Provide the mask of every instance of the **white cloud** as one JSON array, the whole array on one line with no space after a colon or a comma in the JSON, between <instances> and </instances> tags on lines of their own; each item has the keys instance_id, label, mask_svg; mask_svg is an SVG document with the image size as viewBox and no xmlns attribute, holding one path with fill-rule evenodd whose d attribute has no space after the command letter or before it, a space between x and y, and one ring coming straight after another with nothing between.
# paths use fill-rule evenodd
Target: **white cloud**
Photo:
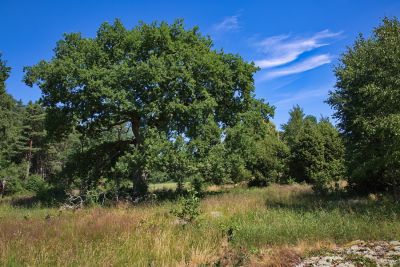
<instances>
[{"instance_id":1,"label":"white cloud","mask_svg":"<svg viewBox=\"0 0 400 267\"><path fill-rule=\"evenodd\" d=\"M239 20L239 15L235 15L233 16L232 16L224 18L224 20L219 23L214 25L213 27L214 31L221 32L234 31L240 29Z\"/></svg>"},{"instance_id":2,"label":"white cloud","mask_svg":"<svg viewBox=\"0 0 400 267\"><path fill-rule=\"evenodd\" d=\"M274 102L273 105L278 107L280 108L289 107L297 103L302 100L315 98L327 95L327 94L329 90L324 88L324 89L311 90L305 91L304 90L296 93L296 94L290 96L278 101Z\"/></svg>"},{"instance_id":3,"label":"white cloud","mask_svg":"<svg viewBox=\"0 0 400 267\"><path fill-rule=\"evenodd\" d=\"M318 67L332 62L333 57L331 55L327 54L324 54L320 55L314 56L298 63L290 66L277 69L276 69L269 71L262 76L261 80L267 80L279 77L295 74L307 71Z\"/></svg>"},{"instance_id":4,"label":"white cloud","mask_svg":"<svg viewBox=\"0 0 400 267\"><path fill-rule=\"evenodd\" d=\"M306 52L311 51L317 48L324 46L329 45L325 40L340 36L342 32L332 32L328 30L323 31L319 32L308 38L300 37L291 37L291 35L279 35L270 37L263 40L255 44L259 49L263 53L266 55L266 58L260 60L256 60L255 64L261 68L270 68L280 66L291 62L297 59L302 54Z\"/></svg>"}]
</instances>

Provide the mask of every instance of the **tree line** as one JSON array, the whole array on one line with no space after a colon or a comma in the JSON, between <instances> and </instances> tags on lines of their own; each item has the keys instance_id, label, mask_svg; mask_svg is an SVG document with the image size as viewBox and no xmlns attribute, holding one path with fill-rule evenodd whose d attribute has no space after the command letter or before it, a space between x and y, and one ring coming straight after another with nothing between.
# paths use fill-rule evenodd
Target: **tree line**
<instances>
[{"instance_id":1,"label":"tree line","mask_svg":"<svg viewBox=\"0 0 400 267\"><path fill-rule=\"evenodd\" d=\"M273 183L305 182L312 184L316 192L325 193L336 189L339 181L347 180L349 189L359 192L368 192L398 190L400 181L400 115L398 73L400 69L400 26L398 20L385 18L368 39L361 36L342 56L335 72L337 83L327 102L333 107L338 124L338 129L327 119L306 115L300 106L293 106L289 119L279 131L272 121L275 108L264 100L255 98L254 74L259 68L237 55L214 49L211 38L203 36L197 27L185 29L182 19L172 23L142 23L129 30L117 19L113 24L103 23L94 38L85 38L79 33L66 34L56 45L52 59L24 68L24 82L30 86L38 86L42 93L40 100L25 105L7 93L5 83L11 70L0 54L0 178L7 179L6 193L11 194L26 191L33 191L42 196L51 198L68 190L79 189L86 196L101 192L112 198L137 198L147 194L149 182L177 181L178 190L183 190L183 184L188 181L196 185L246 182L250 185L264 186Z\"/></svg>"}]
</instances>

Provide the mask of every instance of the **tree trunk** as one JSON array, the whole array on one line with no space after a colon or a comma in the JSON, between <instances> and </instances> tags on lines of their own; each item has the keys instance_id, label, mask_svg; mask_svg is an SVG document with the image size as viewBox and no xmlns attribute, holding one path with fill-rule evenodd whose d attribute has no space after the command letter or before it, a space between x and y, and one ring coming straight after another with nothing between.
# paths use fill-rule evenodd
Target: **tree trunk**
<instances>
[{"instance_id":1,"label":"tree trunk","mask_svg":"<svg viewBox=\"0 0 400 267\"><path fill-rule=\"evenodd\" d=\"M147 174L142 169L138 169L135 173L133 177L133 197L136 198L145 196L148 192Z\"/></svg>"},{"instance_id":2,"label":"tree trunk","mask_svg":"<svg viewBox=\"0 0 400 267\"><path fill-rule=\"evenodd\" d=\"M30 172L31 163L32 153L32 148L33 142L31 138L28 142L29 146L27 156L27 165L26 174L26 178L29 178Z\"/></svg>"},{"instance_id":3,"label":"tree trunk","mask_svg":"<svg viewBox=\"0 0 400 267\"><path fill-rule=\"evenodd\" d=\"M134 198L141 197L147 194L148 192L147 175L142 167L143 166L138 166L138 167L135 171L132 178L133 186L133 196ZM134 116L131 121L132 127L132 131L134 135L133 144L134 142L135 148L140 152L143 148L143 141L142 137L140 133L140 117L136 116Z\"/></svg>"},{"instance_id":4,"label":"tree trunk","mask_svg":"<svg viewBox=\"0 0 400 267\"><path fill-rule=\"evenodd\" d=\"M182 195L184 190L184 186L183 181L180 177L177 182L177 187L176 191L178 195Z\"/></svg>"}]
</instances>

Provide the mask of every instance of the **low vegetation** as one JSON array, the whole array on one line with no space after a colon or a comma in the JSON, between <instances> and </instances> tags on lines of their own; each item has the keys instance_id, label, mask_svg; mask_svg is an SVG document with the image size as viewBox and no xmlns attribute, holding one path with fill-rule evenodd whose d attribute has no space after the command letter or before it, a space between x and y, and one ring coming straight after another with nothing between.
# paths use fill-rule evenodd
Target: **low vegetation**
<instances>
[{"instance_id":1,"label":"low vegetation","mask_svg":"<svg viewBox=\"0 0 400 267\"><path fill-rule=\"evenodd\" d=\"M74 211L51 208L28 208L13 205L12 198L5 198L0 206L0 264L8 266L32 265L71 266L69 265L92 266L128 265L133 262L138 266L218 265L253 264L259 263L277 265L285 263L291 256L295 261L300 256L308 256L311 252L330 248L337 244L343 244L357 239L372 240L385 240L400 239L400 206L389 199L382 196L361 198L334 195L321 197L314 194L308 185L272 185L266 188L252 188L240 187L207 191L200 205L200 214L193 223L183 225L171 211L175 206L174 202L159 202L134 205L120 203L116 206L84 208Z\"/></svg>"}]
</instances>

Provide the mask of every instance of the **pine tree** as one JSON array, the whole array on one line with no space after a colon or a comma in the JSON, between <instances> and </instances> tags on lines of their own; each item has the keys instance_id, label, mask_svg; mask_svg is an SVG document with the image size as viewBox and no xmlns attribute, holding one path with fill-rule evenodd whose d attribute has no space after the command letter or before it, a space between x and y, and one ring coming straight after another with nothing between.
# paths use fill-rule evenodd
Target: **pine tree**
<instances>
[{"instance_id":1,"label":"pine tree","mask_svg":"<svg viewBox=\"0 0 400 267\"><path fill-rule=\"evenodd\" d=\"M45 145L45 138L46 134L44 122L45 120L45 112L41 105L37 103L29 102L27 106L25 107L22 121L23 125L20 138L19 139L15 146L20 159L26 162L26 173L25 177L28 178L31 172L44 176L44 159L46 151Z\"/></svg>"},{"instance_id":2,"label":"pine tree","mask_svg":"<svg viewBox=\"0 0 400 267\"><path fill-rule=\"evenodd\" d=\"M21 128L21 122L20 117L22 109L20 103L14 100L14 98L6 92L5 82L9 75L11 68L6 66L6 62L2 61L0 53L0 169L6 168L10 164L13 153L13 146L18 140Z\"/></svg>"},{"instance_id":3,"label":"pine tree","mask_svg":"<svg viewBox=\"0 0 400 267\"><path fill-rule=\"evenodd\" d=\"M297 141L300 135L302 129L304 125L304 121L305 115L303 110L299 105L295 105L289 112L290 117L287 123L282 125L283 132L282 137L289 147L293 147L294 145Z\"/></svg>"}]
</instances>

